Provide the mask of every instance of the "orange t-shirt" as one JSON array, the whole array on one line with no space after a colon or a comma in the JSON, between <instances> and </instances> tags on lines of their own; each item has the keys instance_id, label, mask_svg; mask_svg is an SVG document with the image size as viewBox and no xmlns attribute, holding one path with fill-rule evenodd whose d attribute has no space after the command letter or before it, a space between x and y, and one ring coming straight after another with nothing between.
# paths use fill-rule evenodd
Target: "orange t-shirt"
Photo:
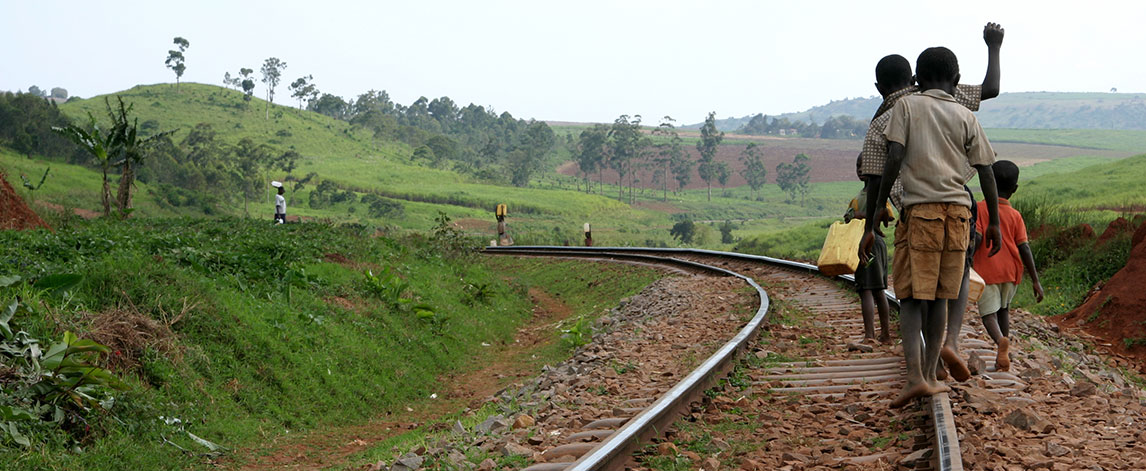
<instances>
[{"instance_id":1,"label":"orange t-shirt","mask_svg":"<svg viewBox=\"0 0 1146 471\"><path fill-rule=\"evenodd\" d=\"M998 284L1008 282L1020 284L1024 269L1018 246L1029 241L1025 225L1020 213L1012 207L1006 199L999 197L998 202L1002 248L994 257L988 257L989 251L986 247L985 238L980 241L974 256L973 263L974 269L983 279L986 284ZM977 206L976 232L984 235L989 220L986 201L978 201Z\"/></svg>"}]
</instances>

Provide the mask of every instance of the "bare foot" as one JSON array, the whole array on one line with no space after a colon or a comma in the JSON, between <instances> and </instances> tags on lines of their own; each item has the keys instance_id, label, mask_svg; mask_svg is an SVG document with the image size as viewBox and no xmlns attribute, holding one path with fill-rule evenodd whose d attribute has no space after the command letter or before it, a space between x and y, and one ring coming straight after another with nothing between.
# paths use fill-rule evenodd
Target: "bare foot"
<instances>
[{"instance_id":1,"label":"bare foot","mask_svg":"<svg viewBox=\"0 0 1146 471\"><path fill-rule=\"evenodd\" d=\"M885 344L891 344L892 340L889 334L885 333L880 336L878 340L882 343Z\"/></svg>"},{"instance_id":2,"label":"bare foot","mask_svg":"<svg viewBox=\"0 0 1146 471\"><path fill-rule=\"evenodd\" d=\"M1009 370L1010 365L1009 356L1009 339L1002 337L999 342L996 363L996 371L1004 372Z\"/></svg>"},{"instance_id":3,"label":"bare foot","mask_svg":"<svg viewBox=\"0 0 1146 471\"><path fill-rule=\"evenodd\" d=\"M947 379L948 373L941 363L940 365L937 366L936 373L936 379L942 381Z\"/></svg>"},{"instance_id":4,"label":"bare foot","mask_svg":"<svg viewBox=\"0 0 1146 471\"><path fill-rule=\"evenodd\" d=\"M951 392L951 388L942 382L936 381L928 385L930 389L930 395Z\"/></svg>"},{"instance_id":5,"label":"bare foot","mask_svg":"<svg viewBox=\"0 0 1146 471\"><path fill-rule=\"evenodd\" d=\"M965 362L960 357L960 356L951 349L944 346L941 350L941 357L943 361L950 370L951 376L958 381L965 381L971 377L970 372Z\"/></svg>"},{"instance_id":6,"label":"bare foot","mask_svg":"<svg viewBox=\"0 0 1146 471\"><path fill-rule=\"evenodd\" d=\"M906 385L899 395L890 404L890 408L902 408L914 399L932 394L934 393L931 386L929 386L926 382L913 385Z\"/></svg>"}]
</instances>

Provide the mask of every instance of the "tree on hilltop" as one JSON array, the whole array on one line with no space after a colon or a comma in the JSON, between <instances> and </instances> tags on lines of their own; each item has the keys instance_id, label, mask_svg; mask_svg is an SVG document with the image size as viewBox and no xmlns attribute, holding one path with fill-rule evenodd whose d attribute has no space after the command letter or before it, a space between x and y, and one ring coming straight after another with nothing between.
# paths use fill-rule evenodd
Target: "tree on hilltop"
<instances>
[{"instance_id":1,"label":"tree on hilltop","mask_svg":"<svg viewBox=\"0 0 1146 471\"><path fill-rule=\"evenodd\" d=\"M181 37L175 37L173 42L178 48L178 50L169 50L169 54L165 62L166 66L171 69L175 73L177 82L177 88L178 88L181 76L184 74L186 68L185 63L185 58L184 53L189 46L189 41Z\"/></svg>"},{"instance_id":2,"label":"tree on hilltop","mask_svg":"<svg viewBox=\"0 0 1146 471\"><path fill-rule=\"evenodd\" d=\"M707 116L704 124L701 128L701 137L695 146L700 154L700 164L698 169L701 179L705 181L706 185L708 201L711 201L711 184L712 180L717 178L720 171L718 165L714 162L714 158L721 142L724 136L724 132L717 130L715 123L715 112L710 112Z\"/></svg>"},{"instance_id":3,"label":"tree on hilltop","mask_svg":"<svg viewBox=\"0 0 1146 471\"><path fill-rule=\"evenodd\" d=\"M244 94L244 101L247 102L248 108L255 87L255 83L252 76L254 70L247 68L241 68L237 80L241 79L240 85Z\"/></svg>"},{"instance_id":4,"label":"tree on hilltop","mask_svg":"<svg viewBox=\"0 0 1146 471\"><path fill-rule=\"evenodd\" d=\"M586 192L591 194L591 182L589 175L595 171L600 172L604 165L605 151L605 144L608 134L608 126L603 124L597 124L590 128L583 130L578 136L576 159L578 166L586 185ZM603 185L599 175L599 185Z\"/></svg>"},{"instance_id":5,"label":"tree on hilltop","mask_svg":"<svg viewBox=\"0 0 1146 471\"><path fill-rule=\"evenodd\" d=\"M309 75L298 78L287 87L292 91L292 97L296 98L299 102L299 113L303 108L304 100L308 104L316 99L319 93L318 89L313 82L313 75Z\"/></svg>"},{"instance_id":6,"label":"tree on hilltop","mask_svg":"<svg viewBox=\"0 0 1146 471\"><path fill-rule=\"evenodd\" d=\"M280 82L282 73L287 67L286 63L275 57L266 59L261 69L262 81L267 87L267 101L265 109L266 114L265 119L269 120L269 104L273 103L275 89Z\"/></svg>"}]
</instances>

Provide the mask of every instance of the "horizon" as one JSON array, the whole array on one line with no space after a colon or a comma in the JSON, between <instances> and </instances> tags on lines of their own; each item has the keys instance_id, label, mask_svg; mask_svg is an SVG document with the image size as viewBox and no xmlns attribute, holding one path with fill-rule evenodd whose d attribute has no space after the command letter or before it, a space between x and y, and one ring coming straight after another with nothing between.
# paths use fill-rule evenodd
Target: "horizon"
<instances>
[{"instance_id":1,"label":"horizon","mask_svg":"<svg viewBox=\"0 0 1146 471\"><path fill-rule=\"evenodd\" d=\"M448 96L460 105L473 103L530 120L576 122L610 122L620 114L641 115L652 125L668 114L681 124L699 123L710 110L721 119L800 112L835 101L876 96L871 68L886 53L899 53L911 58L922 48L941 42L959 54L964 83L978 83L985 69L986 49L981 36L986 21L1000 22L1007 31L1002 50L1002 92L1104 93L1115 87L1122 93L1146 93L1146 65L1120 59L1123 51L1146 47L1146 38L1131 34L1135 12L1146 13L1146 5L1115 3L1126 14L1110 15L1109 9L1068 10L1066 1L997 5L973 0L957 13L907 2L885 2L882 9L829 1L813 15L796 5L723 2L703 7L663 2L592 3L570 7L506 1L488 5L442 2L415 5L332 2L320 11L308 11L304 2L286 2L264 11L263 4L204 3L179 7L134 1L90 3L48 2L12 5L0 23L0 40L36 46L0 50L0 90L25 91L30 86L67 88L70 95L88 98L151 83L174 83L175 75L162 64L175 36L188 38L187 71L181 81L220 85L224 72L236 73L241 66L255 69L256 96L266 96L257 70L266 57L278 57L289 64L276 91L276 104L291 103L286 86L298 76L312 75L320 91L350 99L371 89L386 90L395 102L408 104L419 98ZM53 29L26 19L52 13ZM1082 24L1102 25L1082 34L1060 34ZM866 31L872 24L897 24L903 27ZM118 26L87 33L92 23ZM1063 56L1075 61L1064 68Z\"/></svg>"}]
</instances>

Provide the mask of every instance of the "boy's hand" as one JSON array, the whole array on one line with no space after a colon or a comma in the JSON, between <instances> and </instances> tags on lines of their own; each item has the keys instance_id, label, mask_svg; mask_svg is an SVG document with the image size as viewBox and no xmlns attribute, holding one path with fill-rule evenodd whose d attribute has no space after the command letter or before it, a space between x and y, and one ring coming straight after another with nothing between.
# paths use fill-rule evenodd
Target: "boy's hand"
<instances>
[{"instance_id":1,"label":"boy's hand","mask_svg":"<svg viewBox=\"0 0 1146 471\"><path fill-rule=\"evenodd\" d=\"M988 257L991 257L998 253L1001 248L1001 233L998 223L992 223L988 225L984 235L986 247L990 249L988 253Z\"/></svg>"},{"instance_id":2,"label":"boy's hand","mask_svg":"<svg viewBox=\"0 0 1146 471\"><path fill-rule=\"evenodd\" d=\"M1044 298L1044 292L1040 282L1036 280L1033 284L1034 293L1036 298L1036 302L1041 302Z\"/></svg>"},{"instance_id":3,"label":"boy's hand","mask_svg":"<svg viewBox=\"0 0 1146 471\"><path fill-rule=\"evenodd\" d=\"M867 264L872 258L870 253L872 245L874 244L874 238L875 236L873 231L868 231L863 234L860 242L858 251L861 264Z\"/></svg>"},{"instance_id":4,"label":"boy's hand","mask_svg":"<svg viewBox=\"0 0 1146 471\"><path fill-rule=\"evenodd\" d=\"M983 34L984 40L988 47L999 48L1003 42L1004 34L1004 29L998 23L989 23L985 26Z\"/></svg>"}]
</instances>

